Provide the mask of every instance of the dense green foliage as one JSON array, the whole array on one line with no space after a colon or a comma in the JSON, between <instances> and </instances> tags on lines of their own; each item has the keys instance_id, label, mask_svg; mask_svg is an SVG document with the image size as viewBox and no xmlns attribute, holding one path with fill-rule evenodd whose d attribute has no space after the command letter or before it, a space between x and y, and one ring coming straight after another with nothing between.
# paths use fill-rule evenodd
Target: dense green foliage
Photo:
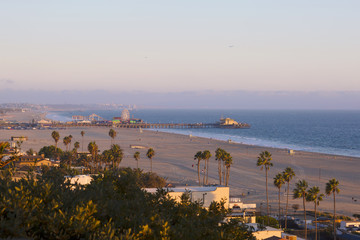
<instances>
[{"instance_id":1,"label":"dense green foliage","mask_svg":"<svg viewBox=\"0 0 360 240\"><path fill-rule=\"evenodd\" d=\"M275 228L279 228L279 224L277 220L275 218L268 216L256 216L256 224L257 222L260 226L264 226L265 228L265 225L268 226Z\"/></svg>"},{"instance_id":2,"label":"dense green foliage","mask_svg":"<svg viewBox=\"0 0 360 240\"><path fill-rule=\"evenodd\" d=\"M254 239L251 233L241 224L234 220L227 223L222 223L227 212L222 203L213 203L208 210L201 207L199 203L191 203L185 196L181 203L177 203L168 196L165 191L160 190L155 194L146 193L141 187L148 184L146 174L129 169L107 171L95 177L89 186L72 185L68 182L64 182L65 170L60 168L43 169L43 174L36 178L31 174L17 182L11 180L11 169L1 172L0 183L0 238L15 237L29 237L35 239Z\"/></svg>"},{"instance_id":3,"label":"dense green foliage","mask_svg":"<svg viewBox=\"0 0 360 240\"><path fill-rule=\"evenodd\" d=\"M55 146L51 145L52 146L46 146L42 147L39 151L39 155L45 154L44 155L44 157L49 158L53 158L51 159L58 157L56 156L61 156L63 153L63 151L59 148L56 149Z\"/></svg>"}]
</instances>

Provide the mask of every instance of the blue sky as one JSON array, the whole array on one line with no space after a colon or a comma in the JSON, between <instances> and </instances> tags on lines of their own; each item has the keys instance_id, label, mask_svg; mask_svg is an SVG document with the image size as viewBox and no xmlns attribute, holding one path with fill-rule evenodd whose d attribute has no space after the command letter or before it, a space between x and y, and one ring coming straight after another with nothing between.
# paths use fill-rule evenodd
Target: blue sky
<instances>
[{"instance_id":1,"label":"blue sky","mask_svg":"<svg viewBox=\"0 0 360 240\"><path fill-rule=\"evenodd\" d=\"M0 1L0 89L41 90L85 90L178 92L199 90L224 91L234 90L261 91L360 91L360 30L360 1L335 1L329 0L307 1L173 1L98 1L88 0L68 1L14 1Z\"/></svg>"}]
</instances>

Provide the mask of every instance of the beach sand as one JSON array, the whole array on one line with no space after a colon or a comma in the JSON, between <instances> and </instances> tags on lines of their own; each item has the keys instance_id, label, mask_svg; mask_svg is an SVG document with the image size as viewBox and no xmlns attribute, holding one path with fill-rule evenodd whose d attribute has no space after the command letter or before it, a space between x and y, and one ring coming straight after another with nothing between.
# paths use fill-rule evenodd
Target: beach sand
<instances>
[{"instance_id":1,"label":"beach sand","mask_svg":"<svg viewBox=\"0 0 360 240\"><path fill-rule=\"evenodd\" d=\"M118 132L114 143L119 144L124 151L124 158L119 166L126 167L136 167L136 162L133 158L134 151L138 151L142 154L138 166L146 171L150 171L150 162L146 157L146 149L132 149L129 145L137 145L154 148L155 154L153 161L153 171L166 178L168 182L173 183L178 186L183 185L198 185L196 162L193 157L197 151L210 150L213 155L210 160L209 173L209 183L218 183L217 164L214 151L219 147L231 153L233 160L230 173L230 196L241 196L245 203L266 204L265 185L265 172L256 166L257 158L260 152L266 150L271 151L274 165L269 171L268 183L271 212L278 213L278 191L273 185L273 179L276 174L283 171L288 166L294 169L296 176L290 186L291 192L299 178L309 182L310 187L316 185L324 192L326 182L333 177L339 180L341 192L336 197L337 212L350 216L355 213L360 214L360 177L359 173L360 165L360 158L348 157L296 151L294 155L289 155L287 150L283 149L269 148L233 143L204 138L146 130L141 133L138 129L114 129ZM59 131L61 137L58 146L65 149L61 139L69 134L73 136L72 144L76 141L80 142L80 150L82 150L82 139L80 132L85 130L84 143L84 150L88 149L87 144L91 141L96 141L101 151L110 147L111 139L108 135L109 128L101 127L70 128ZM52 130L0 130L0 141L9 141L11 136L27 136L29 140L22 144L21 149L25 151L31 148L37 151L43 146L54 144L51 134ZM333 204L332 196L327 196L320 204L320 210L332 212ZM294 200L289 196L290 210L292 204L299 204L302 210L302 203L300 199ZM311 211L314 207L312 203L307 203L307 209ZM285 204L286 198L283 193L281 201ZM285 186L281 191L285 193Z\"/></svg>"}]
</instances>

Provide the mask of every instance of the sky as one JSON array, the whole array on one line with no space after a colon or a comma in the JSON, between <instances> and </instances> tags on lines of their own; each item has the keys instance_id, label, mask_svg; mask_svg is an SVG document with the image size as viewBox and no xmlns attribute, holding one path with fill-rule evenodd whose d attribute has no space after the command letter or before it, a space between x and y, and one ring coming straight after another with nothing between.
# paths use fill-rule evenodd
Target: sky
<instances>
[{"instance_id":1,"label":"sky","mask_svg":"<svg viewBox=\"0 0 360 240\"><path fill-rule=\"evenodd\" d=\"M179 1L157 0L122 1L68 0L57 1L39 0L0 1L0 90L43 91L140 91L165 93L191 91L320 91L330 92L337 91L360 91L360 13L360 0L336 0L299 1L277 0L217 1L205 0L193 1L183 0Z\"/></svg>"}]
</instances>

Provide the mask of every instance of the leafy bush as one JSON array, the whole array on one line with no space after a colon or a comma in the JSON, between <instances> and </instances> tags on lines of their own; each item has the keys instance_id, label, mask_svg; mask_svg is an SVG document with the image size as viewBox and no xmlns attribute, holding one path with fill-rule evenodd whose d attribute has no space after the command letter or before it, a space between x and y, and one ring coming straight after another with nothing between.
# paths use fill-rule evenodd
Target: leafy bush
<instances>
[{"instance_id":1,"label":"leafy bush","mask_svg":"<svg viewBox=\"0 0 360 240\"><path fill-rule=\"evenodd\" d=\"M243 225L236 221L231 221L227 223L221 223L227 212L223 203L212 203L209 210L202 208L199 203L191 203L184 198L180 203L175 202L164 190L160 190L155 194L146 193L141 187L153 182L144 180L155 178L156 185L159 178L153 175L148 176L140 171L126 169L107 171L95 177L93 181L88 186L72 185L67 181L64 182L64 169L54 168L45 170L42 175L36 178L31 174L16 182L11 180L11 170L6 170L0 176L0 238L9 238L13 237L39 239L254 239L250 231Z\"/></svg>"},{"instance_id":2,"label":"leafy bush","mask_svg":"<svg viewBox=\"0 0 360 240\"><path fill-rule=\"evenodd\" d=\"M269 226L275 228L279 228L279 224L277 220L275 218L267 216L256 216L256 223L261 224L259 225Z\"/></svg>"}]
</instances>

